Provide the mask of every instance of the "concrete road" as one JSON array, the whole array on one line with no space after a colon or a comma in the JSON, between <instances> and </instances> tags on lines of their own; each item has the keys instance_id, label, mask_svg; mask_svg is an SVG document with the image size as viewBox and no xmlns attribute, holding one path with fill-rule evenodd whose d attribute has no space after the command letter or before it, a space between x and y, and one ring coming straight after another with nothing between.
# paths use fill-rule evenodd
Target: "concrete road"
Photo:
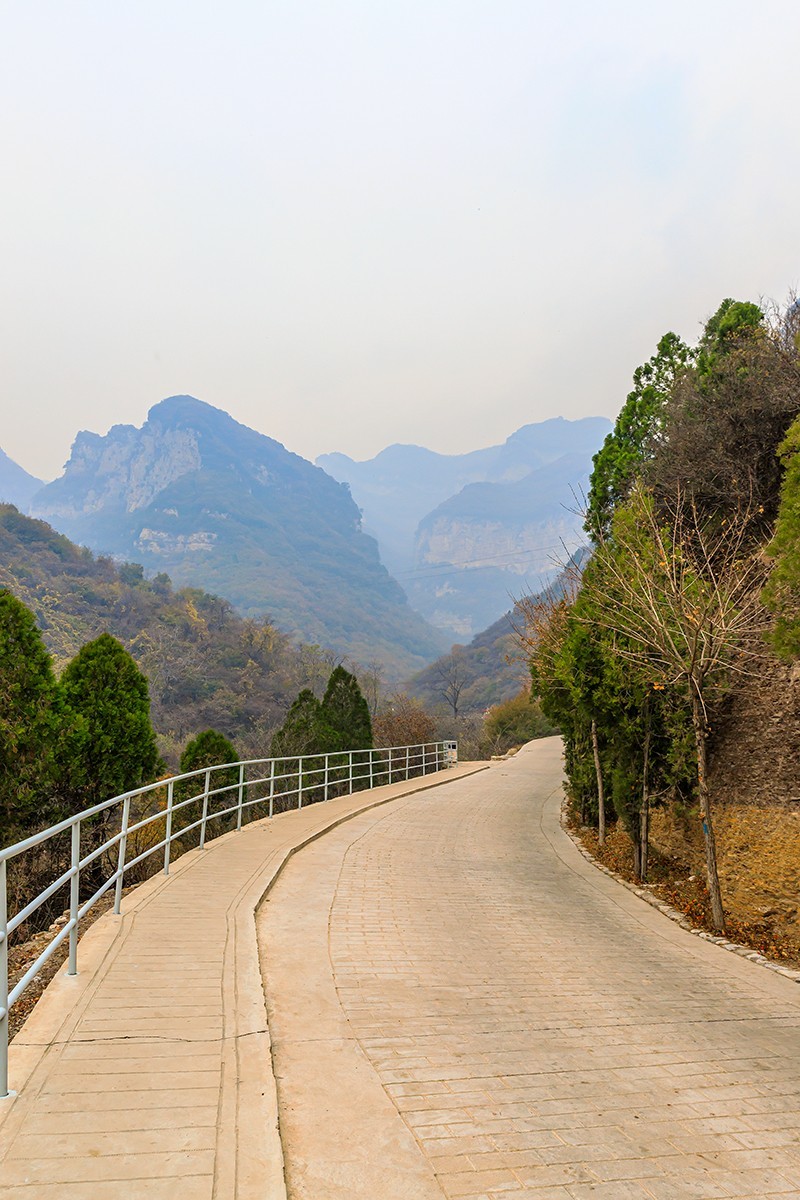
<instances>
[{"instance_id":1,"label":"concrete road","mask_svg":"<svg viewBox=\"0 0 800 1200\"><path fill-rule=\"evenodd\" d=\"M356 817L302 851L290 862L260 911L259 932L289 1194L294 1200L442 1200L440 1196L524 1200L683 1200L706 1197L800 1196L800 987L684 931L584 860L558 825L561 771L558 741L535 743L507 763Z\"/></svg>"},{"instance_id":2,"label":"concrete road","mask_svg":"<svg viewBox=\"0 0 800 1200\"><path fill-rule=\"evenodd\" d=\"M11 1085L18 1095L0 1101L0 1199L5 1200L284 1200L285 1188L274 1081L256 935L255 910L292 854L325 831L376 805L390 805L402 797L485 767L465 764L453 769L337 798L250 824L176 860L168 876L155 875L125 898L122 916L104 913L80 941L77 976L58 972L10 1048Z\"/></svg>"}]
</instances>

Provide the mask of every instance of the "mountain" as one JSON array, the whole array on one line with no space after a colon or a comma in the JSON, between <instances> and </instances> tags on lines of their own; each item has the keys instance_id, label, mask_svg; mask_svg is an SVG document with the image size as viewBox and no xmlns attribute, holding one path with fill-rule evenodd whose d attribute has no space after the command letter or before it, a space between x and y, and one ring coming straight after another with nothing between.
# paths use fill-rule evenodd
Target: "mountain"
<instances>
[{"instance_id":1,"label":"mountain","mask_svg":"<svg viewBox=\"0 0 800 1200\"><path fill-rule=\"evenodd\" d=\"M499 445L461 455L444 455L416 446L392 445L370 460L359 463L342 454L326 454L316 461L337 479L347 482L364 515L364 527L378 539L383 560L402 581L415 608L450 637L464 639L494 620L508 608L512 596L543 586L555 573L555 563L583 542L580 498L587 488L592 458L612 426L606 418L554 419L524 426Z\"/></svg>"},{"instance_id":2,"label":"mountain","mask_svg":"<svg viewBox=\"0 0 800 1200\"><path fill-rule=\"evenodd\" d=\"M238 423L226 413L189 396L173 396L152 407L143 427L115 425L105 437L83 431L77 436L63 476L38 491L29 510L95 552L141 563L148 571L167 572L177 584L200 586L227 597L244 616L268 615L281 629L360 661L379 660L393 677L421 666L441 650L442 640L409 606L403 590L382 565L375 540L362 531L360 514L346 487L272 439Z\"/></svg>"},{"instance_id":3,"label":"mountain","mask_svg":"<svg viewBox=\"0 0 800 1200\"><path fill-rule=\"evenodd\" d=\"M0 448L0 502L10 503L21 509L26 509L32 496L43 486L43 481L31 475L9 457L4 451Z\"/></svg>"},{"instance_id":4,"label":"mountain","mask_svg":"<svg viewBox=\"0 0 800 1200\"><path fill-rule=\"evenodd\" d=\"M494 620L519 595L543 588L555 575L561 561L585 542L579 498L586 490L591 463L586 455L568 454L512 483L471 483L428 514L418 525L415 542L418 571L407 583L410 601L435 624L461 637Z\"/></svg>"}]
</instances>

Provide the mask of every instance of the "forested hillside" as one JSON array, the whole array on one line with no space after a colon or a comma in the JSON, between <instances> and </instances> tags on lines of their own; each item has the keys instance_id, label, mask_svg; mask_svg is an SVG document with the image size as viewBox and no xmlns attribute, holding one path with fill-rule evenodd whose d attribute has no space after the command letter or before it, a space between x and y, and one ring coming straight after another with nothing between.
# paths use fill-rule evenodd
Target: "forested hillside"
<instances>
[{"instance_id":1,"label":"forested hillside","mask_svg":"<svg viewBox=\"0 0 800 1200\"><path fill-rule=\"evenodd\" d=\"M465 645L455 644L450 651L413 676L407 685L409 693L429 707L454 707L463 715L482 712L492 705L508 701L518 693L527 677L527 670L514 630L515 621L521 622L521 616L512 609Z\"/></svg>"},{"instance_id":2,"label":"forested hillside","mask_svg":"<svg viewBox=\"0 0 800 1200\"><path fill-rule=\"evenodd\" d=\"M559 723L565 738L567 768L576 818L595 827L601 847L614 821L629 836L635 877L647 879L652 844L694 895L692 902L718 931L760 922L774 942L800 950L796 876L800 837L800 451L800 309L768 315L756 304L726 300L709 321L695 347L667 333L653 357L635 372L633 389L594 464L586 525L595 553L564 596L545 596L524 605L533 682L547 716Z\"/></svg>"},{"instance_id":3,"label":"forested hillside","mask_svg":"<svg viewBox=\"0 0 800 1200\"><path fill-rule=\"evenodd\" d=\"M175 762L186 739L212 726L234 739L240 752L268 755L271 737L298 691L306 686L321 688L336 658L317 646L297 645L267 620L238 617L228 601L196 588L175 589L164 573L147 582L140 567L129 564L120 566L73 544L44 522L26 517L9 505L0 505L0 587L7 588L33 612L58 670L89 640L108 630L129 650L148 679L154 724L163 750Z\"/></svg>"}]
</instances>

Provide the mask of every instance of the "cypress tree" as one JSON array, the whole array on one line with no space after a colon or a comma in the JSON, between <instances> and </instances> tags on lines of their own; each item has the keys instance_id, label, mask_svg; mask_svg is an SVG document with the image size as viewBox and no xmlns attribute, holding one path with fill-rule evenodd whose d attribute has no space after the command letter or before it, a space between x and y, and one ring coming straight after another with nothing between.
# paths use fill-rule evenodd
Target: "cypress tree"
<instances>
[{"instance_id":1,"label":"cypress tree","mask_svg":"<svg viewBox=\"0 0 800 1200\"><path fill-rule=\"evenodd\" d=\"M65 669L61 681L66 702L79 719L78 735L70 764L70 789L73 802L78 807L89 807L123 792L140 787L154 778L159 765L155 736L150 720L148 683L132 657L117 640L106 632L83 647Z\"/></svg>"},{"instance_id":2,"label":"cypress tree","mask_svg":"<svg viewBox=\"0 0 800 1200\"><path fill-rule=\"evenodd\" d=\"M181 774L202 769L237 762L238 755L234 746L221 732L211 729L202 732L188 742L181 756L179 770ZM210 790L229 789L213 797L209 809L211 813L231 808L237 801L236 789L239 779L239 769L233 766L226 770L211 771ZM198 794L202 790L204 781L202 775L178 785L176 800ZM175 831L200 814L192 813L194 805L188 805L177 812L172 824ZM212 836L219 834L232 826L235 817L231 814L212 822Z\"/></svg>"},{"instance_id":3,"label":"cypress tree","mask_svg":"<svg viewBox=\"0 0 800 1200\"><path fill-rule=\"evenodd\" d=\"M291 706L283 724L273 737L271 744L271 756L276 757L288 757L326 753L336 748L331 729L327 726L320 702L310 689L303 689Z\"/></svg>"},{"instance_id":4,"label":"cypress tree","mask_svg":"<svg viewBox=\"0 0 800 1200\"><path fill-rule=\"evenodd\" d=\"M339 750L357 750L368 749L373 746L372 726L368 706L355 676L341 666L337 666L331 674L321 706L322 718L333 732L335 739L335 748Z\"/></svg>"},{"instance_id":5,"label":"cypress tree","mask_svg":"<svg viewBox=\"0 0 800 1200\"><path fill-rule=\"evenodd\" d=\"M200 733L187 743L180 760L180 774L205 767L237 762L238 756L233 744L222 734L215 730L210 729ZM233 768L227 775L238 777L238 772Z\"/></svg>"},{"instance_id":6,"label":"cypress tree","mask_svg":"<svg viewBox=\"0 0 800 1200\"><path fill-rule=\"evenodd\" d=\"M780 448L780 454L785 470L775 534L766 552L774 559L775 565L764 593L764 601L776 616L774 628L768 637L777 653L788 660L800 658L800 418L792 424L786 438Z\"/></svg>"},{"instance_id":7,"label":"cypress tree","mask_svg":"<svg viewBox=\"0 0 800 1200\"><path fill-rule=\"evenodd\" d=\"M62 726L63 708L50 657L31 612L6 589L0 592L0 843L10 844L32 828L57 817L52 794L56 772L57 750Z\"/></svg>"}]
</instances>

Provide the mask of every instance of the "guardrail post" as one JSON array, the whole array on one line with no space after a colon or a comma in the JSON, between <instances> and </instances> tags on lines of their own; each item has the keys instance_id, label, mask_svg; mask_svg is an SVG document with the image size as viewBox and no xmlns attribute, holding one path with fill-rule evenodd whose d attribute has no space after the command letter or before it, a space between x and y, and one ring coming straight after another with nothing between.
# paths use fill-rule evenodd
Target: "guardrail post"
<instances>
[{"instance_id":1,"label":"guardrail post","mask_svg":"<svg viewBox=\"0 0 800 1200\"><path fill-rule=\"evenodd\" d=\"M329 797L329 755L326 753L324 761L324 800L327 801Z\"/></svg>"},{"instance_id":2,"label":"guardrail post","mask_svg":"<svg viewBox=\"0 0 800 1200\"><path fill-rule=\"evenodd\" d=\"M7 926L8 917L7 908L7 863L4 858L0 863L0 1100L9 1097L8 1080L8 1026L9 1022L8 1005L8 959Z\"/></svg>"},{"instance_id":3,"label":"guardrail post","mask_svg":"<svg viewBox=\"0 0 800 1200\"><path fill-rule=\"evenodd\" d=\"M374 784L373 749L369 749L369 785L370 789L373 788Z\"/></svg>"},{"instance_id":4,"label":"guardrail post","mask_svg":"<svg viewBox=\"0 0 800 1200\"><path fill-rule=\"evenodd\" d=\"M77 975L78 914L79 906L79 875L80 853L80 820L76 820L72 825L71 834L71 864L70 897L70 922L68 975Z\"/></svg>"},{"instance_id":5,"label":"guardrail post","mask_svg":"<svg viewBox=\"0 0 800 1200\"><path fill-rule=\"evenodd\" d=\"M302 788L303 757L301 756L298 761L298 809L302 808L302 796L303 786Z\"/></svg>"},{"instance_id":6,"label":"guardrail post","mask_svg":"<svg viewBox=\"0 0 800 1200\"><path fill-rule=\"evenodd\" d=\"M209 796L211 768L206 768L204 788L200 839L199 848L204 850L207 820Z\"/></svg>"},{"instance_id":7,"label":"guardrail post","mask_svg":"<svg viewBox=\"0 0 800 1200\"><path fill-rule=\"evenodd\" d=\"M169 872L172 831L174 781L170 779L167 786L167 800L164 855L164 874L168 876Z\"/></svg>"},{"instance_id":8,"label":"guardrail post","mask_svg":"<svg viewBox=\"0 0 800 1200\"><path fill-rule=\"evenodd\" d=\"M270 763L270 776L269 799L269 817L273 818L274 800L275 766L275 760L273 759Z\"/></svg>"},{"instance_id":9,"label":"guardrail post","mask_svg":"<svg viewBox=\"0 0 800 1200\"><path fill-rule=\"evenodd\" d=\"M348 778L349 794L353 794L353 752L348 750Z\"/></svg>"},{"instance_id":10,"label":"guardrail post","mask_svg":"<svg viewBox=\"0 0 800 1200\"><path fill-rule=\"evenodd\" d=\"M405 778L406 782L410 779L410 747L406 745L405 752Z\"/></svg>"},{"instance_id":11,"label":"guardrail post","mask_svg":"<svg viewBox=\"0 0 800 1200\"><path fill-rule=\"evenodd\" d=\"M237 831L241 829L242 825L243 805L244 781L244 774L245 768L242 762L239 771L238 793L237 810Z\"/></svg>"},{"instance_id":12,"label":"guardrail post","mask_svg":"<svg viewBox=\"0 0 800 1200\"><path fill-rule=\"evenodd\" d=\"M115 896L114 911L115 915L119 915L121 911L121 905L123 882L123 877L126 858L127 838L130 810L130 796L126 796L123 803L123 810L120 842L118 859L117 876L115 887Z\"/></svg>"}]
</instances>

